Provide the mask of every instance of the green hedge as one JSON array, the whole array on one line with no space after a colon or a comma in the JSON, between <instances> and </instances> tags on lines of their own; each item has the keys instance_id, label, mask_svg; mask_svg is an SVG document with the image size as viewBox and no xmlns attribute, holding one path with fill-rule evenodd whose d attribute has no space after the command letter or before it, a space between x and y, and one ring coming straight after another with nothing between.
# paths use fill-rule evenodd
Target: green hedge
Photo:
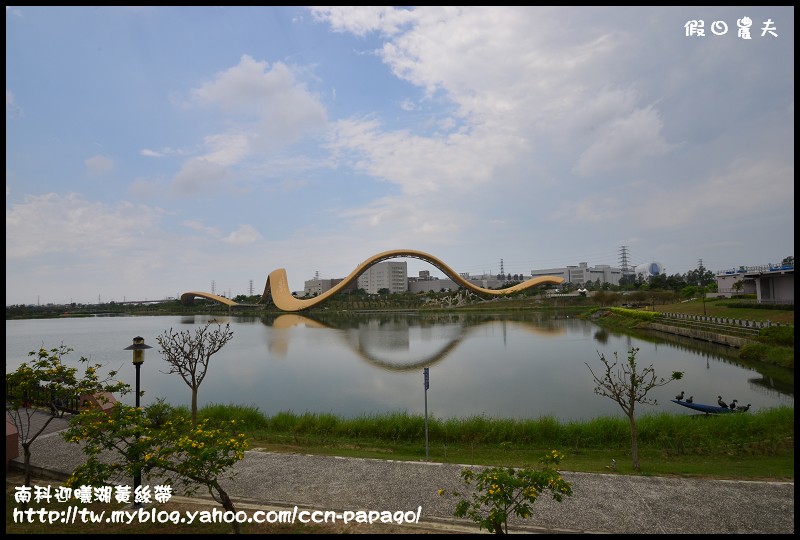
<instances>
[{"instance_id":1,"label":"green hedge","mask_svg":"<svg viewBox=\"0 0 800 540\"><path fill-rule=\"evenodd\" d=\"M793 311L794 309L794 304L770 304L760 303L738 302L730 302L726 304L728 308L758 309Z\"/></svg>"}]
</instances>

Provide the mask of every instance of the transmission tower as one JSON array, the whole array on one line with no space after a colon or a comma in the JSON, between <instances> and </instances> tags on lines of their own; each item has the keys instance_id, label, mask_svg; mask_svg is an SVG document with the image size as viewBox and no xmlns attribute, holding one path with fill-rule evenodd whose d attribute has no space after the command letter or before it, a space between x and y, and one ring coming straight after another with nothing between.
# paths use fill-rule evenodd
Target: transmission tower
<instances>
[{"instance_id":1,"label":"transmission tower","mask_svg":"<svg viewBox=\"0 0 800 540\"><path fill-rule=\"evenodd\" d=\"M212 294L215 294L215 282L213 279L211 283Z\"/></svg>"},{"instance_id":2,"label":"transmission tower","mask_svg":"<svg viewBox=\"0 0 800 540\"><path fill-rule=\"evenodd\" d=\"M501 276L505 276L504 267L504 263L502 257L500 260L500 272Z\"/></svg>"},{"instance_id":3,"label":"transmission tower","mask_svg":"<svg viewBox=\"0 0 800 540\"><path fill-rule=\"evenodd\" d=\"M630 269L628 258L628 246L621 246L620 251L620 265L623 277L629 275L632 273Z\"/></svg>"},{"instance_id":4,"label":"transmission tower","mask_svg":"<svg viewBox=\"0 0 800 540\"><path fill-rule=\"evenodd\" d=\"M253 281L252 278L249 282L249 296L253 296L254 295L253 286Z\"/></svg>"}]
</instances>

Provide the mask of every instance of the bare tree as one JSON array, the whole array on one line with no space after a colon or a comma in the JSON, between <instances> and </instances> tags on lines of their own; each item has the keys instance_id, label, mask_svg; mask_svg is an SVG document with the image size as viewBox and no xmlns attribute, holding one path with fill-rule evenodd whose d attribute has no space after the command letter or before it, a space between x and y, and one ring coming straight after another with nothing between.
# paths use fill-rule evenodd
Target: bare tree
<instances>
[{"instance_id":1,"label":"bare tree","mask_svg":"<svg viewBox=\"0 0 800 540\"><path fill-rule=\"evenodd\" d=\"M218 329L210 330L211 325L216 322L211 320L202 327L196 329L193 336L190 331L174 332L172 328L157 337L157 341L161 348L161 353L170 366L168 373L179 373L192 392L191 403L192 424L197 425L197 395L198 389L205 377L211 356L218 352L233 337L233 333L228 322L223 329L221 323L216 323Z\"/></svg>"},{"instance_id":2,"label":"bare tree","mask_svg":"<svg viewBox=\"0 0 800 540\"><path fill-rule=\"evenodd\" d=\"M657 378L652 364L639 373L637 369L636 358L639 348L632 347L628 354L627 363L620 365L617 369L618 361L617 352L614 352L614 361L610 362L598 351L601 360L605 368L605 373L599 378L587 363L594 380L597 384L594 392L599 395L610 398L617 402L628 417L630 424L633 466L634 470L640 471L640 466L638 452L638 434L635 417L635 404L640 403L657 405L657 400L645 397L647 393L654 388L666 385L673 380L680 380L683 376L683 372L673 372L670 379Z\"/></svg>"}]
</instances>

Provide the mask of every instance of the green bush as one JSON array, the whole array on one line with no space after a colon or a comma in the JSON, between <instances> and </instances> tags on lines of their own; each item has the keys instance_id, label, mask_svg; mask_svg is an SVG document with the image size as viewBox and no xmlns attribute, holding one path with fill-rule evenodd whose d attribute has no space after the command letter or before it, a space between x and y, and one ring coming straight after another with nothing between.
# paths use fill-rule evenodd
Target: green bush
<instances>
[{"instance_id":1,"label":"green bush","mask_svg":"<svg viewBox=\"0 0 800 540\"><path fill-rule=\"evenodd\" d=\"M794 326L776 326L774 327L768 327L761 330L758 338L759 342L771 345L794 346Z\"/></svg>"},{"instance_id":2,"label":"green bush","mask_svg":"<svg viewBox=\"0 0 800 540\"><path fill-rule=\"evenodd\" d=\"M746 360L751 360L763 362L766 358L768 350L767 346L761 343L749 343L742 346L739 351L739 357Z\"/></svg>"},{"instance_id":3,"label":"green bush","mask_svg":"<svg viewBox=\"0 0 800 540\"><path fill-rule=\"evenodd\" d=\"M618 315L640 319L646 321L651 321L658 317L663 315L659 312L649 311L642 311L633 309L619 308L612 307L608 310Z\"/></svg>"},{"instance_id":4,"label":"green bush","mask_svg":"<svg viewBox=\"0 0 800 540\"><path fill-rule=\"evenodd\" d=\"M794 311L794 304L768 304L762 303L738 302L730 302L726 304L728 308L760 309L767 310L775 310Z\"/></svg>"},{"instance_id":5,"label":"green bush","mask_svg":"<svg viewBox=\"0 0 800 540\"><path fill-rule=\"evenodd\" d=\"M162 428L175 412L175 407L165 402L165 398L157 398L156 402L143 407L151 428L157 429Z\"/></svg>"}]
</instances>

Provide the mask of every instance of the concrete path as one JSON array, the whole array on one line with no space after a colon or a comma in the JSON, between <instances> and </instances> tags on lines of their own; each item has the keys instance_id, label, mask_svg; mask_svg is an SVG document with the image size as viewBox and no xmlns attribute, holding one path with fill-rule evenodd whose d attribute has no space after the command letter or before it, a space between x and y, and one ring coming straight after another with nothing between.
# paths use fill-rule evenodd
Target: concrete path
<instances>
[{"instance_id":1,"label":"concrete path","mask_svg":"<svg viewBox=\"0 0 800 540\"><path fill-rule=\"evenodd\" d=\"M574 495L559 503L543 496L535 504L533 516L529 520L509 522L519 532L549 532L659 534L794 533L794 483L691 479L564 472L563 477L572 484ZM437 495L438 489L464 491L459 475L463 465L348 458L248 451L234 469L235 477L221 482L236 504L284 509L300 508L337 511L358 510L420 511L421 522L447 530L478 530L470 521L453 519L454 499ZM32 463L38 470L51 474L53 478L66 477L84 458L79 445L65 443L58 432L66 427L66 419L52 421L47 434L40 436L32 447ZM143 478L144 485L157 483L157 479ZM15 467L21 466L22 458L16 458Z\"/></svg>"}]
</instances>

